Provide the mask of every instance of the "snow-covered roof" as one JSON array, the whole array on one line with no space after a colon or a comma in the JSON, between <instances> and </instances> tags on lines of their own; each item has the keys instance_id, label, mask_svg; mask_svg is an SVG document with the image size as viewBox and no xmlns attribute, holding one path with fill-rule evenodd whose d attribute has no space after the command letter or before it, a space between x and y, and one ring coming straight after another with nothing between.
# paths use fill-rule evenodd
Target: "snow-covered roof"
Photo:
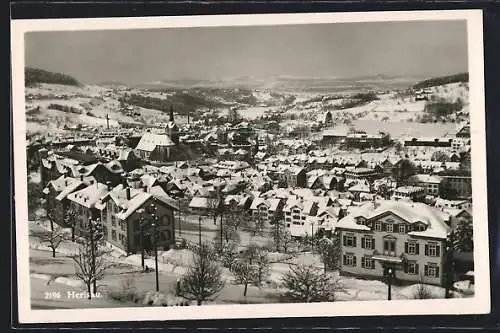
<instances>
[{"instance_id":1,"label":"snow-covered roof","mask_svg":"<svg viewBox=\"0 0 500 333\"><path fill-rule=\"evenodd\" d=\"M137 150L147 151L151 152L158 146L175 146L175 144L168 135L164 134L144 133L141 139L136 147Z\"/></svg>"},{"instance_id":2,"label":"snow-covered roof","mask_svg":"<svg viewBox=\"0 0 500 333\"><path fill-rule=\"evenodd\" d=\"M418 203L401 201L384 200L377 202L378 206L374 210L373 203L367 203L358 207L351 208L350 213L339 221L337 226L341 228L359 230L371 230L368 226L356 223L356 217L363 217L366 219L371 219L386 213L391 213L401 218L410 224L419 223L426 225L425 231L414 231L408 232L408 235L434 238L445 239L449 233L450 229L446 223L449 218L449 215L431 206L422 203Z\"/></svg>"},{"instance_id":3,"label":"snow-covered roof","mask_svg":"<svg viewBox=\"0 0 500 333\"><path fill-rule=\"evenodd\" d=\"M100 183L96 182L95 184L92 184L82 189L72 193L68 194L67 198L71 201L88 208L94 207L100 197L104 196L108 191L107 185Z\"/></svg>"}]
</instances>

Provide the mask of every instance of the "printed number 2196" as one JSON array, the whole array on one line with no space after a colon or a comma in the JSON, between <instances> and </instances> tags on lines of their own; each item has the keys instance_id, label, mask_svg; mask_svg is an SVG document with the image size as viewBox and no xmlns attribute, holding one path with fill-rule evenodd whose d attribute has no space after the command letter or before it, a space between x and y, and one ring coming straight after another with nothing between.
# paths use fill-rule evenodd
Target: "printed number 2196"
<instances>
[{"instance_id":1,"label":"printed number 2196","mask_svg":"<svg viewBox=\"0 0 500 333\"><path fill-rule=\"evenodd\" d=\"M59 291L56 291L52 292L44 292L44 298L47 299L60 299L61 297L61 293Z\"/></svg>"}]
</instances>

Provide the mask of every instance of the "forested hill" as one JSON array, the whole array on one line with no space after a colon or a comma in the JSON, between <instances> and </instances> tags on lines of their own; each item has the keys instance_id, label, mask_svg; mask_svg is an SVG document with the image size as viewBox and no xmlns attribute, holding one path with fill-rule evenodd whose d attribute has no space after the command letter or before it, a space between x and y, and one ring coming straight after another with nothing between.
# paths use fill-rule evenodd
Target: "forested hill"
<instances>
[{"instance_id":1,"label":"forested hill","mask_svg":"<svg viewBox=\"0 0 500 333\"><path fill-rule=\"evenodd\" d=\"M469 74L467 73L461 73L459 74L458 74L447 76L433 78L422 81L418 83L413 86L414 89L421 89L426 88L443 85L452 83L461 82L468 82L469 80Z\"/></svg>"},{"instance_id":2,"label":"forested hill","mask_svg":"<svg viewBox=\"0 0 500 333\"><path fill-rule=\"evenodd\" d=\"M81 85L76 79L70 76L65 74L52 72L36 68L27 67L25 70L25 86L32 86L39 83L44 83L57 84L77 86Z\"/></svg>"}]
</instances>

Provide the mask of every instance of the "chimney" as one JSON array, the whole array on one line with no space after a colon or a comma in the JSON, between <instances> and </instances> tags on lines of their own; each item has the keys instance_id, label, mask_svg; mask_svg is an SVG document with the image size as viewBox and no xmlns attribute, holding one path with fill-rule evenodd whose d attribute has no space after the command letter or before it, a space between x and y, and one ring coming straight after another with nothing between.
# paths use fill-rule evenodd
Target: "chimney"
<instances>
[{"instance_id":1,"label":"chimney","mask_svg":"<svg viewBox=\"0 0 500 333\"><path fill-rule=\"evenodd\" d=\"M126 199L128 200L132 199L130 197L130 187L127 187L126 190Z\"/></svg>"},{"instance_id":2,"label":"chimney","mask_svg":"<svg viewBox=\"0 0 500 333\"><path fill-rule=\"evenodd\" d=\"M143 187L143 191L146 192L148 192L148 188L147 185L144 185Z\"/></svg>"},{"instance_id":3,"label":"chimney","mask_svg":"<svg viewBox=\"0 0 500 333\"><path fill-rule=\"evenodd\" d=\"M84 177L83 175L80 175L80 179L83 183Z\"/></svg>"},{"instance_id":4,"label":"chimney","mask_svg":"<svg viewBox=\"0 0 500 333\"><path fill-rule=\"evenodd\" d=\"M112 190L112 186L110 181L107 181L106 183L108 191L111 191Z\"/></svg>"}]
</instances>

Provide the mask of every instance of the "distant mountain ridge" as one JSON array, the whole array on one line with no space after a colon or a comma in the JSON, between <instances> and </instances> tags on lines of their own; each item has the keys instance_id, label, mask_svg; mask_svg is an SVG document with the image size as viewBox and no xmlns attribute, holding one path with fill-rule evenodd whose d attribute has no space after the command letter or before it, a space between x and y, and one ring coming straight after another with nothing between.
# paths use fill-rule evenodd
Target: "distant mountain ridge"
<instances>
[{"instance_id":1,"label":"distant mountain ridge","mask_svg":"<svg viewBox=\"0 0 500 333\"><path fill-rule=\"evenodd\" d=\"M56 84L76 86L81 86L82 84L77 80L73 77L62 73L58 73L45 70L37 68L29 67L25 67L25 86L32 86L36 84L43 83Z\"/></svg>"}]
</instances>

